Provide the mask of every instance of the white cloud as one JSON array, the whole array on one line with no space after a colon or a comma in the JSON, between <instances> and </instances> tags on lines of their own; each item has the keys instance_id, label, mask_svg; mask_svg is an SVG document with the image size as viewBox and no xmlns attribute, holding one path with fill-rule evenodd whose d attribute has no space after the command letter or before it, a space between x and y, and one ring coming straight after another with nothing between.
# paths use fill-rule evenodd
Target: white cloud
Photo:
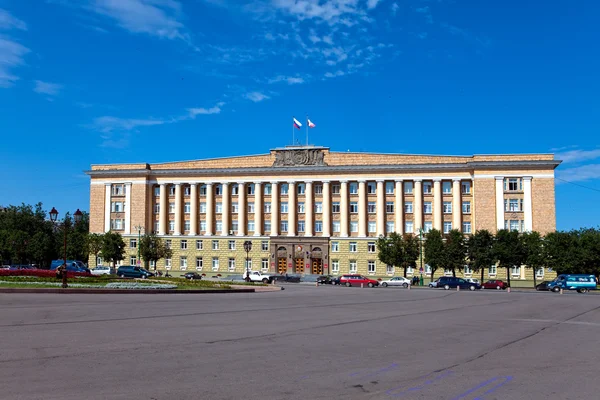
<instances>
[{"instance_id":1,"label":"white cloud","mask_svg":"<svg viewBox=\"0 0 600 400\"><path fill-rule=\"evenodd\" d=\"M367 8L369 9L373 9L377 6L380 1L381 0L367 0Z\"/></svg>"},{"instance_id":2,"label":"white cloud","mask_svg":"<svg viewBox=\"0 0 600 400\"><path fill-rule=\"evenodd\" d=\"M577 150L572 150L556 154L555 157L556 158L563 161L565 163L571 163L578 162L600 158L600 149L587 150L575 149Z\"/></svg>"},{"instance_id":3,"label":"white cloud","mask_svg":"<svg viewBox=\"0 0 600 400\"><path fill-rule=\"evenodd\" d=\"M6 10L0 8L0 30L7 30L14 29L23 30L23 31L27 30L27 26L25 22L15 17Z\"/></svg>"},{"instance_id":4,"label":"white cloud","mask_svg":"<svg viewBox=\"0 0 600 400\"><path fill-rule=\"evenodd\" d=\"M268 80L268 83L272 84L275 83L285 82L290 85L297 84L301 84L305 82L304 78L295 76L286 76L280 75L275 77Z\"/></svg>"},{"instance_id":5,"label":"white cloud","mask_svg":"<svg viewBox=\"0 0 600 400\"><path fill-rule=\"evenodd\" d=\"M41 81L36 79L35 84L35 85L33 90L37 93L42 94L53 96L57 95L62 88L63 86L59 84Z\"/></svg>"},{"instance_id":6,"label":"white cloud","mask_svg":"<svg viewBox=\"0 0 600 400\"><path fill-rule=\"evenodd\" d=\"M331 78L338 77L345 75L345 72L341 70L338 70L334 72L328 72L323 75L327 78Z\"/></svg>"},{"instance_id":7,"label":"white cloud","mask_svg":"<svg viewBox=\"0 0 600 400\"><path fill-rule=\"evenodd\" d=\"M558 179L556 183L561 183L561 179L571 182L585 181L589 180L600 179L600 164L590 164L584 166L559 170L557 171L556 175Z\"/></svg>"},{"instance_id":8,"label":"white cloud","mask_svg":"<svg viewBox=\"0 0 600 400\"><path fill-rule=\"evenodd\" d=\"M415 11L418 13L422 13L426 14L429 13L430 9L429 6L425 6L425 7L416 8Z\"/></svg>"},{"instance_id":9,"label":"white cloud","mask_svg":"<svg viewBox=\"0 0 600 400\"><path fill-rule=\"evenodd\" d=\"M188 108L187 110L189 114L189 117L193 119L198 115L205 115L218 114L222 111L221 107L226 103L220 102L218 103L214 107L208 108Z\"/></svg>"},{"instance_id":10,"label":"white cloud","mask_svg":"<svg viewBox=\"0 0 600 400\"><path fill-rule=\"evenodd\" d=\"M151 119L141 119L121 118L109 116L102 116L94 119L91 127L94 129L104 133L109 133L115 131L130 131L135 130L140 127L160 125L167 123L163 120Z\"/></svg>"},{"instance_id":11,"label":"white cloud","mask_svg":"<svg viewBox=\"0 0 600 400\"><path fill-rule=\"evenodd\" d=\"M253 102L260 102L264 100L266 100L270 98L270 96L260 92L255 91L253 92L246 93L244 97Z\"/></svg>"},{"instance_id":12,"label":"white cloud","mask_svg":"<svg viewBox=\"0 0 600 400\"><path fill-rule=\"evenodd\" d=\"M24 64L24 57L30 50L24 46L8 38L4 38L0 37L0 87L5 88L12 86L19 78L10 71L16 67Z\"/></svg>"},{"instance_id":13,"label":"white cloud","mask_svg":"<svg viewBox=\"0 0 600 400\"><path fill-rule=\"evenodd\" d=\"M391 6L391 11L393 16L396 16L399 8L400 8L398 4L394 2Z\"/></svg>"}]
</instances>

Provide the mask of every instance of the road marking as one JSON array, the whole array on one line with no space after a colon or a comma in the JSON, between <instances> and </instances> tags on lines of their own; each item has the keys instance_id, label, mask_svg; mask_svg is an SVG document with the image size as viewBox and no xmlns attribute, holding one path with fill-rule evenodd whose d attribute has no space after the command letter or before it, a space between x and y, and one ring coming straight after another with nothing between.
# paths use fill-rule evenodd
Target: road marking
<instances>
[{"instance_id":1,"label":"road marking","mask_svg":"<svg viewBox=\"0 0 600 400\"><path fill-rule=\"evenodd\" d=\"M488 395L507 383L512 380L512 376L507 376L505 377L496 377L481 383L478 385L468 390L462 394L452 399L453 400L459 400L465 398L472 393L477 391L500 379L503 379L503 381L484 392L483 394L473 399L474 400L482 400L484 396Z\"/></svg>"}]
</instances>

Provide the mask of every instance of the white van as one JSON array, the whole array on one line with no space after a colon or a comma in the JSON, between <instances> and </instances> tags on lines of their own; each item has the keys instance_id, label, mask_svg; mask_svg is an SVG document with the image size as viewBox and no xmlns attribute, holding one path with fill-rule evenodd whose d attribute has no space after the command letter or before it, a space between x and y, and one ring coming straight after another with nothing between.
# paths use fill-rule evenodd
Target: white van
<instances>
[{"instance_id":1,"label":"white van","mask_svg":"<svg viewBox=\"0 0 600 400\"><path fill-rule=\"evenodd\" d=\"M97 276L104 275L108 275L114 272L111 267L107 266L98 266L92 269L91 270L91 274Z\"/></svg>"}]
</instances>

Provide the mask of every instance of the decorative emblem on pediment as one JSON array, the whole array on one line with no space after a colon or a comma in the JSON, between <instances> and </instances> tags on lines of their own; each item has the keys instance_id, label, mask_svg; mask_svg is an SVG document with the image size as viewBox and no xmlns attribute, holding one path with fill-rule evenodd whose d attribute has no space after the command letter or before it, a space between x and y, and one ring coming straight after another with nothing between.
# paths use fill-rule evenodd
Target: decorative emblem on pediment
<instances>
[{"instance_id":1,"label":"decorative emblem on pediment","mask_svg":"<svg viewBox=\"0 0 600 400\"><path fill-rule=\"evenodd\" d=\"M328 165L324 161L324 152L320 149L296 149L294 150L281 150L276 152L276 158L273 164L273 167L282 167L305 166L324 166Z\"/></svg>"}]
</instances>

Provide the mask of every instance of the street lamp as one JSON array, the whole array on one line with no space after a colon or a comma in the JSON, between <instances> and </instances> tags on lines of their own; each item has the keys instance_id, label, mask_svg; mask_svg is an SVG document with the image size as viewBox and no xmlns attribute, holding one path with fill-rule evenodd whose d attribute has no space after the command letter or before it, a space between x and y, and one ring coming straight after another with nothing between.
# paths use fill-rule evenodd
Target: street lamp
<instances>
[{"instance_id":1,"label":"street lamp","mask_svg":"<svg viewBox=\"0 0 600 400\"><path fill-rule=\"evenodd\" d=\"M244 242L244 249L246 252L246 271L247 275L246 280L248 281L250 280L249 261L249 253L251 250L252 246L252 242L248 240L247 240L245 241Z\"/></svg>"},{"instance_id":2,"label":"street lamp","mask_svg":"<svg viewBox=\"0 0 600 400\"><path fill-rule=\"evenodd\" d=\"M62 288L68 288L67 279L67 228L65 223L63 220L64 238L64 266L65 268L62 274ZM50 218L52 222L56 224L58 217L58 211L53 207L49 214L50 214ZM74 216L74 221L75 225L81 221L83 214L78 208L73 216Z\"/></svg>"},{"instance_id":3,"label":"street lamp","mask_svg":"<svg viewBox=\"0 0 600 400\"><path fill-rule=\"evenodd\" d=\"M141 231L144 230L144 227L140 225L136 226L133 228L138 231L137 253L137 258L138 262L137 262L140 267L141 265L141 258L140 254L141 248L140 250L141 236Z\"/></svg>"}]
</instances>

